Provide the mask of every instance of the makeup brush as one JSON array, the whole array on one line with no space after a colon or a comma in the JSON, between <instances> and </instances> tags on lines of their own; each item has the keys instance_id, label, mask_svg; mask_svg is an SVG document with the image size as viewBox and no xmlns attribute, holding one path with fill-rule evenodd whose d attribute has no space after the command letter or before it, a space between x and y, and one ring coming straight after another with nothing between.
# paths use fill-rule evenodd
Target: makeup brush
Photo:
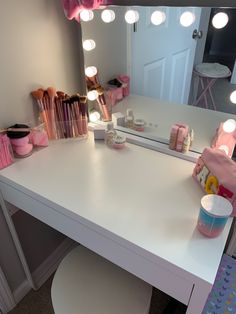
<instances>
[{"instance_id":1,"label":"makeup brush","mask_svg":"<svg viewBox=\"0 0 236 314\"><path fill-rule=\"evenodd\" d=\"M98 86L97 89L98 95L99 95L97 100L100 104L101 103L102 108L103 112L104 118L105 121L109 121L111 120L111 116L107 106L106 101L104 94L104 90L102 86Z\"/></svg>"},{"instance_id":2,"label":"makeup brush","mask_svg":"<svg viewBox=\"0 0 236 314\"><path fill-rule=\"evenodd\" d=\"M55 117L55 111L54 113L55 107L54 100L57 95L56 89L53 87L48 87L47 90L49 96L50 104L50 111L51 124L52 134L54 138L57 138L56 130Z\"/></svg>"},{"instance_id":3,"label":"makeup brush","mask_svg":"<svg viewBox=\"0 0 236 314\"><path fill-rule=\"evenodd\" d=\"M87 97L85 96L80 96L80 108L82 115L82 128L84 136L86 133L87 135L88 129L88 124L87 126L88 121L86 113L86 109Z\"/></svg>"},{"instance_id":4,"label":"makeup brush","mask_svg":"<svg viewBox=\"0 0 236 314\"><path fill-rule=\"evenodd\" d=\"M30 92L33 97L37 102L39 107L41 121L42 120L45 124L46 131L48 135L49 137L49 122L45 111L43 99L44 95L44 91L41 89L38 90Z\"/></svg>"}]
</instances>

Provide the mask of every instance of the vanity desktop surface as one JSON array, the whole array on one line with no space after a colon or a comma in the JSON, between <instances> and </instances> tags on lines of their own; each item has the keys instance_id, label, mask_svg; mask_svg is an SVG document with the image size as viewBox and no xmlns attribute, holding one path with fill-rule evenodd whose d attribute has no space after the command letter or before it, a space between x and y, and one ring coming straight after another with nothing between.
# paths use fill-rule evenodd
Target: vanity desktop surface
<instances>
[{"instance_id":1,"label":"vanity desktop surface","mask_svg":"<svg viewBox=\"0 0 236 314\"><path fill-rule=\"evenodd\" d=\"M168 143L171 129L171 126L176 123L184 123L190 126L194 131L194 141L191 150L201 153L205 147L209 147L217 129L220 124L228 119L236 118L236 116L231 114L210 110L188 105L178 104L168 102L138 95L130 95L113 107L113 112L120 112L125 115L128 108L132 108L135 118L143 118L146 122L146 127L144 132L135 132L135 134L148 138L163 142L164 143Z\"/></svg>"},{"instance_id":2,"label":"vanity desktop surface","mask_svg":"<svg viewBox=\"0 0 236 314\"><path fill-rule=\"evenodd\" d=\"M210 239L204 237L196 229L196 225L200 202L203 192L191 176L194 164L190 162L130 144L126 144L126 148L122 150L109 149L102 141L94 142L92 133L87 141L69 140L61 140L50 143L49 147L36 152L32 156L18 161L14 164L0 172L0 186L4 195L9 187L17 190L21 195L26 195L53 210L62 214L107 237L111 237L115 242L143 256L153 263L157 263L172 270L178 270L180 276L213 284L232 222L230 218L224 231L218 238ZM47 221L47 213L43 219Z\"/></svg>"}]
</instances>

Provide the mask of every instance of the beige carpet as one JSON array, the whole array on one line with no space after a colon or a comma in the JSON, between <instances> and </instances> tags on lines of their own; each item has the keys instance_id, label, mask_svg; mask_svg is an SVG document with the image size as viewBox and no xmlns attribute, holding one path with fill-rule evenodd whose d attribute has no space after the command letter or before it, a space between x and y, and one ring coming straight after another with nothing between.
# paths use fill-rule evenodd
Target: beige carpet
<instances>
[{"instance_id":1,"label":"beige carpet","mask_svg":"<svg viewBox=\"0 0 236 314\"><path fill-rule=\"evenodd\" d=\"M54 313L51 301L51 287L53 276L37 291L31 290L25 297L9 314L54 314ZM169 314L184 314L186 311L186 307L179 303L175 304L174 309L169 309L165 312L163 312L167 305L171 299L170 297L156 289L153 289L153 294L151 303L150 314L160 314L164 313ZM70 314L69 312L64 314ZM96 314L95 312L90 314Z\"/></svg>"}]
</instances>

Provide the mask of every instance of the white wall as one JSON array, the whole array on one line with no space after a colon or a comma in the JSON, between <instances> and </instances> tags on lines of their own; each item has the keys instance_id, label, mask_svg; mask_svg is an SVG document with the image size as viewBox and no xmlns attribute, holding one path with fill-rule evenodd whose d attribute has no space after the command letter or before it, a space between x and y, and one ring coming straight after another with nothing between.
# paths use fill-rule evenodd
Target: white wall
<instances>
[{"instance_id":1,"label":"white wall","mask_svg":"<svg viewBox=\"0 0 236 314\"><path fill-rule=\"evenodd\" d=\"M82 50L79 44L80 40L80 28L76 22L68 21L65 17L59 0L8 0L1 2L0 15L0 41L1 45L0 52L0 127L6 127L17 122L28 122L34 118L33 103L30 91L41 86L45 87L52 86L70 93L82 91L81 72L83 65L83 59ZM47 226L20 211L14 215L14 221L31 269L35 270L44 259L60 244L64 237ZM0 207L0 264L9 282L10 287L13 291L24 281L25 277Z\"/></svg>"},{"instance_id":2,"label":"white wall","mask_svg":"<svg viewBox=\"0 0 236 314\"><path fill-rule=\"evenodd\" d=\"M33 103L30 95L30 91L41 86L45 87L54 86L60 90L72 93L80 91L80 69L83 63L81 59L78 41L78 32L79 28L77 22L72 22L65 19L60 0L10 0L1 2L0 17L0 40L1 44L0 55L0 127L6 127L13 123L20 122L27 122L33 119Z\"/></svg>"}]
</instances>

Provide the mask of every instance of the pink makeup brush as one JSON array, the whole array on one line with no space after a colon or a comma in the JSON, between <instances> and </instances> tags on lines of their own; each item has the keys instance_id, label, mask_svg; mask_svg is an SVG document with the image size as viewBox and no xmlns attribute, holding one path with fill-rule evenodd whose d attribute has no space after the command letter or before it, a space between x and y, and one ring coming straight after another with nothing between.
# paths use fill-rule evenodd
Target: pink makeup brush
<instances>
[{"instance_id":1,"label":"pink makeup brush","mask_svg":"<svg viewBox=\"0 0 236 314\"><path fill-rule=\"evenodd\" d=\"M102 108L102 110L104 118L105 121L109 121L111 120L111 116L107 106L104 94L104 89L100 86L98 87L97 88L98 95L99 95L97 100Z\"/></svg>"},{"instance_id":2,"label":"pink makeup brush","mask_svg":"<svg viewBox=\"0 0 236 314\"><path fill-rule=\"evenodd\" d=\"M44 91L41 89L40 89L36 91L32 91L31 94L33 97L37 102L39 107L41 121L42 120L45 124L46 131L47 133L49 137L49 123L47 115L45 109L43 99L44 95Z\"/></svg>"},{"instance_id":3,"label":"pink makeup brush","mask_svg":"<svg viewBox=\"0 0 236 314\"><path fill-rule=\"evenodd\" d=\"M56 89L53 87L48 87L47 90L49 96L50 102L50 109L49 113L50 111L51 122L53 137L56 138L57 138L56 129L55 118L55 114L54 109L55 111L55 105L54 100L57 95Z\"/></svg>"}]
</instances>

